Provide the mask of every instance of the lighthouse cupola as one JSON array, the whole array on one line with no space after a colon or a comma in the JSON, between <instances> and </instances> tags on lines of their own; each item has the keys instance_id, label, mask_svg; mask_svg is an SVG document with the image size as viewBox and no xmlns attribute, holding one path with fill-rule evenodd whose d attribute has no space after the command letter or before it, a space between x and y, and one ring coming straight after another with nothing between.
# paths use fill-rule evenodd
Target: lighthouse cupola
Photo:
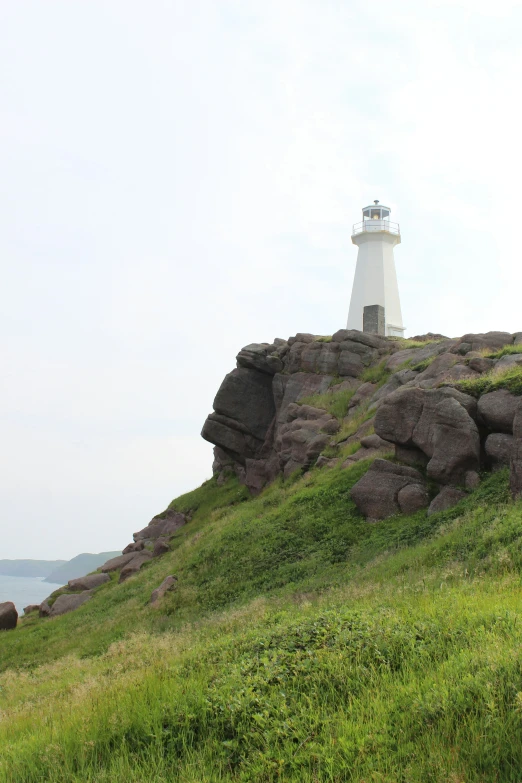
<instances>
[{"instance_id":1,"label":"lighthouse cupola","mask_svg":"<svg viewBox=\"0 0 522 783\"><path fill-rule=\"evenodd\" d=\"M394 247L401 243L400 225L389 220L391 209L375 200L373 204L362 208L362 221L353 225L352 242L359 247L348 318L348 328L389 336L402 336L404 331L394 259Z\"/></svg>"}]
</instances>

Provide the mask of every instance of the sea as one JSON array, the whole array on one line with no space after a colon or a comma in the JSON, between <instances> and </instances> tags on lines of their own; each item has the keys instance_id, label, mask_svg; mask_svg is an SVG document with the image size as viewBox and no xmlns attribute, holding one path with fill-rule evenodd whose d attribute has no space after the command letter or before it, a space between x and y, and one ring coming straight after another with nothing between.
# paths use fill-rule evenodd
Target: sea
<instances>
[{"instance_id":1,"label":"sea","mask_svg":"<svg viewBox=\"0 0 522 783\"><path fill-rule=\"evenodd\" d=\"M45 582L42 577L21 577L0 575L0 603L7 601L12 601L16 607L19 615L23 615L23 608L31 604L39 604L55 590L63 585Z\"/></svg>"}]
</instances>

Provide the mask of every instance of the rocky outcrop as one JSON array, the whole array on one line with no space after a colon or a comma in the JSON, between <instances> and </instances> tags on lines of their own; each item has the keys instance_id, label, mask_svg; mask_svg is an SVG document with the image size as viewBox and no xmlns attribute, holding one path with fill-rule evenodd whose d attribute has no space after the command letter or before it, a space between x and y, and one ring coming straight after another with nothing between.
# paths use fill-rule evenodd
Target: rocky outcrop
<instances>
[{"instance_id":1,"label":"rocky outcrop","mask_svg":"<svg viewBox=\"0 0 522 783\"><path fill-rule=\"evenodd\" d=\"M429 497L422 474L415 469L407 466L397 465L382 459L376 459L362 478L351 490L351 496L359 510L370 520L380 520L397 513L412 513L428 506L429 502Z\"/></svg>"},{"instance_id":2,"label":"rocky outcrop","mask_svg":"<svg viewBox=\"0 0 522 783\"><path fill-rule=\"evenodd\" d=\"M151 595L150 604L154 606L159 603L159 602L165 595L168 592L175 589L177 585L177 576L170 575L165 578L159 587L154 590Z\"/></svg>"},{"instance_id":3,"label":"rocky outcrop","mask_svg":"<svg viewBox=\"0 0 522 783\"><path fill-rule=\"evenodd\" d=\"M148 550L144 550L138 553L129 561L123 566L120 572L119 582L121 583L131 576L138 572L145 563L152 559L152 553Z\"/></svg>"},{"instance_id":4,"label":"rocky outcrop","mask_svg":"<svg viewBox=\"0 0 522 783\"><path fill-rule=\"evenodd\" d=\"M513 449L514 439L512 435L501 433L492 433L486 437L484 448L486 461L486 466L493 470L498 470L510 466Z\"/></svg>"},{"instance_id":5,"label":"rocky outcrop","mask_svg":"<svg viewBox=\"0 0 522 783\"><path fill-rule=\"evenodd\" d=\"M57 597L50 609L49 615L51 618L65 614L75 610L91 599L92 595L90 591L85 591L78 594L62 594Z\"/></svg>"},{"instance_id":6,"label":"rocky outcrop","mask_svg":"<svg viewBox=\"0 0 522 783\"><path fill-rule=\"evenodd\" d=\"M110 577L108 573L97 573L74 579L68 581L68 589L76 591L85 591L93 589L102 585L110 581Z\"/></svg>"},{"instance_id":7,"label":"rocky outcrop","mask_svg":"<svg viewBox=\"0 0 522 783\"><path fill-rule=\"evenodd\" d=\"M139 542L153 541L160 537L170 536L187 523L187 517L182 513L170 510L153 518L149 524L139 532L134 533L133 537L138 546L130 550L130 545L125 549L130 553L140 549Z\"/></svg>"},{"instance_id":8,"label":"rocky outcrop","mask_svg":"<svg viewBox=\"0 0 522 783\"><path fill-rule=\"evenodd\" d=\"M13 602L7 602L0 603L0 631L11 630L16 628L18 620L18 613Z\"/></svg>"},{"instance_id":9,"label":"rocky outcrop","mask_svg":"<svg viewBox=\"0 0 522 783\"><path fill-rule=\"evenodd\" d=\"M522 399L519 403L513 423L513 441L510 465L510 485L512 494L514 498L518 498L522 497Z\"/></svg>"},{"instance_id":10,"label":"rocky outcrop","mask_svg":"<svg viewBox=\"0 0 522 783\"><path fill-rule=\"evenodd\" d=\"M520 400L509 392L503 389L482 395L478 402L478 416L481 423L491 431L512 434L514 417Z\"/></svg>"}]
</instances>

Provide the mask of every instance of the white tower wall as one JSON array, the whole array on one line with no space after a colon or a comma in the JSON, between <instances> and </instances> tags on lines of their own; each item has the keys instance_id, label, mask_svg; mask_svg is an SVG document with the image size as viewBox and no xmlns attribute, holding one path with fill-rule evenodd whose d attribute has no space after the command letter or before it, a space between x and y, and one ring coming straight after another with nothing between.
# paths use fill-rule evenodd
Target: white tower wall
<instances>
[{"instance_id":1,"label":"white tower wall","mask_svg":"<svg viewBox=\"0 0 522 783\"><path fill-rule=\"evenodd\" d=\"M363 330L363 311L365 306L378 305L384 307L385 319L385 335L401 336L404 332L394 257L394 248L401 240L397 225L396 234L392 224L385 220L368 220L354 228L358 231L352 237L352 242L358 246L358 256L348 316L347 329Z\"/></svg>"}]
</instances>

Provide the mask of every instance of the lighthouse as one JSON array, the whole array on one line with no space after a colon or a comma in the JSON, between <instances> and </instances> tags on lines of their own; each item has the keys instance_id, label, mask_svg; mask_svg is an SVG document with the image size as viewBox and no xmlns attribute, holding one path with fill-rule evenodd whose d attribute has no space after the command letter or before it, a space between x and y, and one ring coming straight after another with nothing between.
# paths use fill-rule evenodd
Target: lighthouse
<instances>
[{"instance_id":1,"label":"lighthouse","mask_svg":"<svg viewBox=\"0 0 522 783\"><path fill-rule=\"evenodd\" d=\"M389 220L391 209L382 205L376 200L373 205L364 207L362 211L362 221L354 225L351 238L353 243L358 246L357 262L350 303L347 328L389 336L403 336L404 331L394 258L394 247L401 242L400 227Z\"/></svg>"}]
</instances>

